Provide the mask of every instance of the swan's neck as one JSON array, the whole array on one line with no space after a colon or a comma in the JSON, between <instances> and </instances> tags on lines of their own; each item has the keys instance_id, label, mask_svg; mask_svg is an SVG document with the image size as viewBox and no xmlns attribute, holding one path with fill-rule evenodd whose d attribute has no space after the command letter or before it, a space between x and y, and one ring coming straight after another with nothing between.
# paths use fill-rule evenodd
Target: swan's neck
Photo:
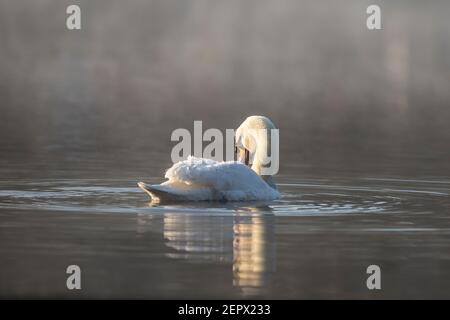
<instances>
[{"instance_id":1,"label":"swan's neck","mask_svg":"<svg viewBox=\"0 0 450 320\"><path fill-rule=\"evenodd\" d=\"M259 129L254 131L253 135L255 142L255 147L252 165L252 170L254 170L258 175L262 176L262 169L270 166L270 160L269 155L271 155L271 148L270 129L262 129L264 130Z\"/></svg>"},{"instance_id":2,"label":"swan's neck","mask_svg":"<svg viewBox=\"0 0 450 320\"><path fill-rule=\"evenodd\" d=\"M254 136L256 146L255 147L255 151L251 168L253 170L271 187L276 190L277 188L275 184L271 175L263 175L262 169L270 167L271 158L270 160L271 152L271 133L269 128L264 130L257 130Z\"/></svg>"}]
</instances>

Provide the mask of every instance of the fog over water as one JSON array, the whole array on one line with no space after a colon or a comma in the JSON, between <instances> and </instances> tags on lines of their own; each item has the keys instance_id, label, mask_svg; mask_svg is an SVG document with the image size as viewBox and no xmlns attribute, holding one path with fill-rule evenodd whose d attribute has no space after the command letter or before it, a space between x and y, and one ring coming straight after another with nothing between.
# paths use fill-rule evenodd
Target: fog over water
<instances>
[{"instance_id":1,"label":"fog over water","mask_svg":"<svg viewBox=\"0 0 450 320\"><path fill-rule=\"evenodd\" d=\"M412 171L427 174L436 165L448 173L450 134L448 123L450 116L450 21L447 15L450 5L447 1L382 1L382 31L368 31L365 24L368 1L177 1L173 0L155 1L79 1L82 12L82 31L70 31L65 28L65 8L71 1L35 0L15 2L0 1L0 85L1 107L0 145L3 161L11 155L18 162L24 157L58 157L73 154L82 161L92 152L115 155L114 160L125 155L146 159L158 151L167 156L174 144L170 142L170 133L177 127L192 129L193 120L203 120L204 128L236 128L247 115L260 114L269 116L280 127L282 168L292 161L309 166L329 164L357 168L381 163L389 173L403 172L405 160L412 166ZM82 151L89 151L83 156L78 155Z\"/></svg>"}]
</instances>

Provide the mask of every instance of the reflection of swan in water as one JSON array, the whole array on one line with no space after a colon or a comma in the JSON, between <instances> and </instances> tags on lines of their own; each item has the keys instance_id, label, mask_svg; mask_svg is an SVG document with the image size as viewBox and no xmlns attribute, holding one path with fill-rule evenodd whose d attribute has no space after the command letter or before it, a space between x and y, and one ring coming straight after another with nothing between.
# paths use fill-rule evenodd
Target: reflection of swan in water
<instances>
[{"instance_id":1,"label":"reflection of swan in water","mask_svg":"<svg viewBox=\"0 0 450 320\"><path fill-rule=\"evenodd\" d=\"M168 169L165 175L168 181L158 185L149 185L139 181L138 186L150 195L153 200L164 201L197 201L204 200L237 201L272 200L280 196L270 175L263 175L265 166L271 161L269 157L272 153L271 129L276 128L269 118L261 116L251 116L246 119L236 131L235 142L236 150L239 150L239 162L218 162L214 160L190 157L186 160L178 162Z\"/></svg>"},{"instance_id":2,"label":"reflection of swan in water","mask_svg":"<svg viewBox=\"0 0 450 320\"><path fill-rule=\"evenodd\" d=\"M244 294L249 295L259 294L267 284L271 273L275 272L275 248L274 225L274 216L267 212L267 208L252 208L253 211L263 210L267 213L247 213L242 212L233 217L198 216L179 214L164 214L164 237L167 245L176 251L168 254L170 258L186 259L193 261L200 261L205 260L228 263L232 263L233 285L241 289ZM248 207L244 210L248 212Z\"/></svg>"},{"instance_id":3,"label":"reflection of swan in water","mask_svg":"<svg viewBox=\"0 0 450 320\"><path fill-rule=\"evenodd\" d=\"M233 259L233 284L241 288L244 294L258 294L261 288L267 284L270 273L275 272L275 253L274 216L253 215L249 216L237 216L235 219L239 222L234 224Z\"/></svg>"},{"instance_id":4,"label":"reflection of swan in water","mask_svg":"<svg viewBox=\"0 0 450 320\"><path fill-rule=\"evenodd\" d=\"M175 214L169 213L164 215L164 222L163 231L167 246L176 250L166 255L171 258L178 258L195 260L231 261L228 256L232 249L233 234L232 233L232 221L227 219L223 219L206 216L205 217L180 214Z\"/></svg>"}]
</instances>

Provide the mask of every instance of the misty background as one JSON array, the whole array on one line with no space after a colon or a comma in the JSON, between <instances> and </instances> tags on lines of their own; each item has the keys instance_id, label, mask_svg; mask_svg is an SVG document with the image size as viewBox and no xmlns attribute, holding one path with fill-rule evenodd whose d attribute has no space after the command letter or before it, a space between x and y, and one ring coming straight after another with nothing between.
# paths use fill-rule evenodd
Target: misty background
<instances>
[{"instance_id":1,"label":"misty background","mask_svg":"<svg viewBox=\"0 0 450 320\"><path fill-rule=\"evenodd\" d=\"M342 171L369 175L450 176L450 2L446 1L276 0L92 0L88 1L26 0L16 1L0 0L0 175L16 177L32 174L47 177L66 177L70 175L118 176L122 175L159 176L170 164L170 152L175 143L170 141L170 132L179 127L193 129L193 120L203 120L203 128L236 128L249 115L257 114L269 116L280 129L281 155L281 174L293 170L302 175L318 171L333 175ZM382 12L382 30L372 32L366 28L366 9L371 3L380 5ZM66 28L66 7L77 3L81 8L82 31L71 31Z\"/></svg>"}]
</instances>

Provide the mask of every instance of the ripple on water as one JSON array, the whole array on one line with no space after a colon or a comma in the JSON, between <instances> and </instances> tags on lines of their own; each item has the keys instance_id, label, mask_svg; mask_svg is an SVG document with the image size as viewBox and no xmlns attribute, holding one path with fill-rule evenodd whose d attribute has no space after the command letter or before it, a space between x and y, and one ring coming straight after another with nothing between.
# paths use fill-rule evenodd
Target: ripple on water
<instances>
[{"instance_id":1,"label":"ripple on water","mask_svg":"<svg viewBox=\"0 0 450 320\"><path fill-rule=\"evenodd\" d=\"M267 203L262 202L240 203L218 203L210 202L159 204L149 204L147 196L135 186L135 181L125 180L73 180L37 181L6 181L0 182L0 208L55 210L62 211L105 212L142 212L152 214L163 214L167 212L187 214L216 214L220 215L234 214L238 212L253 212L270 213L283 216L310 215L370 214L395 212L404 209L408 204L413 207L436 198L443 197L448 198L450 182L437 181L435 185L432 181L391 179L364 179L348 181L336 181L310 180L297 183L291 181L278 183L283 198Z\"/></svg>"}]
</instances>

